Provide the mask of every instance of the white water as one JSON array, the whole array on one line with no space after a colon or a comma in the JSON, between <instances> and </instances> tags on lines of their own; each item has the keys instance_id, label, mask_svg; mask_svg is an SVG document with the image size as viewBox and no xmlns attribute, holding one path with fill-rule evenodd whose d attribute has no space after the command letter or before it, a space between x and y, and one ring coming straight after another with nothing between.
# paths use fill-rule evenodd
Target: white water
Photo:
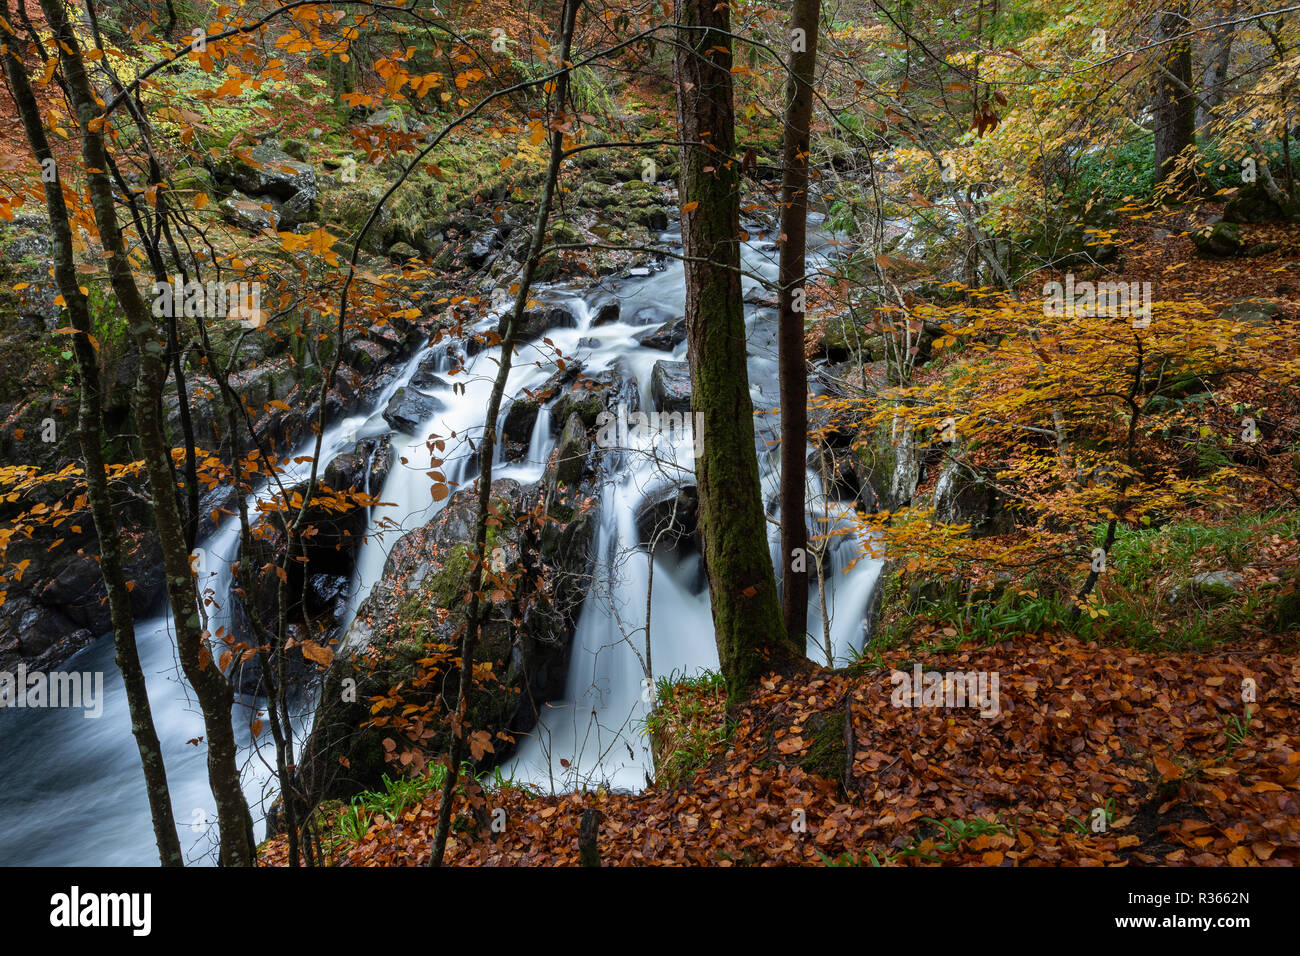
<instances>
[{"instance_id":1,"label":"white water","mask_svg":"<svg viewBox=\"0 0 1300 956\"><path fill-rule=\"evenodd\" d=\"M634 512L645 496L666 484L693 479L690 440L660 445L654 458L647 443L634 440L607 471L600 504L595 581L581 611L572 648L566 697L544 707L541 721L508 763L507 772L548 789L562 790L603 782L618 788L641 788L653 769L641 724L650 706L647 678L717 667L708 595L697 555L683 559L661 547L654 559L651 629L652 675L644 671L645 613L649 557L639 545ZM153 864L157 859L138 759L110 639L106 636L59 668L104 672L104 717L91 721L70 710L0 711L0 864ZM411 435L393 436L394 460L358 556L344 628L382 572L387 553L402 534L426 523L441 506L432 502L430 435L445 439L441 470L449 481L469 484L472 459L463 437L479 435L499 351L494 347L471 358L453 379L466 387L461 396L444 387L432 392L447 405ZM167 616L137 624L137 636L182 841L191 860L211 860L215 821L202 747L186 743L203 735L202 721L181 678ZM672 354L640 347L631 336L649 327L626 323L639 307L653 305L681 315L685 288L681 264L671 259L668 268L647 278L623 280L613 290L621 301L620 322L592 329L581 298L570 301L580 327L545 333L564 356L581 358L590 377L621 359L640 382L642 407L648 409L650 372L658 359L684 359L684 343ZM862 646L864 612L879 572L879 561L862 560L844 574L858 553L857 542L846 538L830 548L827 598L836 663ZM243 748L245 789L259 822L274 793L274 751L265 729L255 748L246 729L258 702L240 701L235 723ZM747 309L751 393L758 410L778 407L773 312ZM423 351L390 383L372 410L329 426L323 439L321 466L357 440L390 431L380 415L390 396L412 375ZM204 586L223 605L238 538L237 521L229 519L198 550ZM550 411L541 411L523 461L500 464L495 475L529 483L539 480L554 444ZM507 391L512 395L540 385L555 369L540 341L520 347ZM775 415L756 417L764 494L772 516L779 474L774 445ZM814 578L810 605L808 654L823 663L822 627ZM744 268L774 279L773 254L749 243L744 248ZM821 514L820 483L809 475L809 511ZM304 477L310 463L288 467L286 486ZM211 606L211 629L226 621L224 608ZM772 522L768 538L775 561L778 531ZM598 347L578 349L582 337L598 338ZM296 728L300 744L311 700Z\"/></svg>"}]
</instances>

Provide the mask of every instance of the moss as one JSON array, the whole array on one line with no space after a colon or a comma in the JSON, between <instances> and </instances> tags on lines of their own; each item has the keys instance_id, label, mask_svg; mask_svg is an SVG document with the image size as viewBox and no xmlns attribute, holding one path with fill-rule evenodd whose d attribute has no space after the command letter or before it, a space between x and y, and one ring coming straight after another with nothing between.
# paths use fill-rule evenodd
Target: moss
<instances>
[{"instance_id":1,"label":"moss","mask_svg":"<svg viewBox=\"0 0 1300 956\"><path fill-rule=\"evenodd\" d=\"M844 710L838 708L833 711L815 715L805 724L805 733L812 731L812 745L807 755L799 761L799 765L808 772L827 779L838 781L844 780L847 768L847 750L845 745L846 717Z\"/></svg>"}]
</instances>

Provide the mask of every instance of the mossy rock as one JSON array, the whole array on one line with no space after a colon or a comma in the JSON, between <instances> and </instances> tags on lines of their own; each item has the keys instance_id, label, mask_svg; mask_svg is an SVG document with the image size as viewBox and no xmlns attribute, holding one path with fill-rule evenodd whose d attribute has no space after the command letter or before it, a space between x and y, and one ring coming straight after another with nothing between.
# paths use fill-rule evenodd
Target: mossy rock
<instances>
[{"instance_id":1,"label":"mossy rock","mask_svg":"<svg viewBox=\"0 0 1300 956\"><path fill-rule=\"evenodd\" d=\"M799 760L799 764L805 771L830 780L843 781L847 771L848 757L845 739L847 718L843 707L836 710L815 715L805 723L803 734L811 733L812 745L808 753Z\"/></svg>"}]
</instances>

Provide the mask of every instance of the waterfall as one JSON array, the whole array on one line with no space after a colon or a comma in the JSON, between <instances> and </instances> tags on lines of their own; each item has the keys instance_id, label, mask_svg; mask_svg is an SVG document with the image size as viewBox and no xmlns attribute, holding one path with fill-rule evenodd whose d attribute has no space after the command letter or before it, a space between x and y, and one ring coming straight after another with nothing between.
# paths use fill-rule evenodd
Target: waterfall
<instances>
[{"instance_id":1,"label":"waterfall","mask_svg":"<svg viewBox=\"0 0 1300 956\"><path fill-rule=\"evenodd\" d=\"M522 740L505 770L521 779L555 791L601 782L625 789L642 788L653 768L642 726L653 694L652 679L717 667L708 593L698 557L660 548L652 558L640 545L635 513L647 494L692 477L691 441L659 442L656 454L639 438L607 458L595 543L599 563L573 637L565 698L545 705L537 728ZM104 673L104 717L89 721L69 710L0 711L0 819L0 864L156 864L148 807L111 638L101 638L63 667ZM445 440L439 471L464 488L478 471L465 436L479 434L501 351L495 346L468 357L457 347L445 343L420 350L384 388L372 408L329 426L323 435L320 468L355 441L391 433L381 414L395 391L408 383L423 359L465 389L459 394L442 382L427 390L444 404L412 434L392 435L394 462L378 494L356 562L341 630L344 634L360 602L381 577L388 552L401 535L427 523L444 504L431 500L432 435ZM212 848L216 814L208 788L204 751L186 742L204 735L202 722L178 669L168 615L137 624L137 636L183 844L197 862ZM593 330L585 300L561 289L546 291L561 298L577 325L544 333L570 361L584 336L596 335L598 345L583 344L584 374L593 376L619 363L635 377L646 409L655 361L684 359L684 342L670 353L641 346L633 336L652 327L631 323L638 309L651 306L683 314L684 278L680 261L649 275L601 284L620 299L620 318ZM861 648L864 616L881 562L862 559L846 574L858 547L847 540L831 547L826 587L836 657ZM198 562L211 630L229 622L230 563L237 557L238 521L229 517L200 544ZM747 307L751 392L757 410L776 408L775 316L771 309ZM247 732L254 701L240 700L236 716L245 788L259 820L274 793L273 747L266 732L254 743ZM522 461L502 461L496 475L528 483L538 481L555 443L551 410L540 409ZM554 372L554 364L537 342L520 346L507 393L537 388ZM776 420L762 415L756 419L763 491L771 514L780 468L770 451ZM744 245L744 267L769 279L777 273L770 246ZM815 582L809 617L809 655L820 662L825 656ZM654 561L651 625L652 675L644 673L645 611L650 560ZM285 486L305 478L311 462L286 465ZM275 490L268 484L249 497L250 510ZM309 440L296 455L311 455L315 443ZM772 525L768 541L775 550L778 530ZM811 476L810 507L819 484ZM745 276L746 293L757 284ZM493 314L480 327L496 326Z\"/></svg>"}]
</instances>

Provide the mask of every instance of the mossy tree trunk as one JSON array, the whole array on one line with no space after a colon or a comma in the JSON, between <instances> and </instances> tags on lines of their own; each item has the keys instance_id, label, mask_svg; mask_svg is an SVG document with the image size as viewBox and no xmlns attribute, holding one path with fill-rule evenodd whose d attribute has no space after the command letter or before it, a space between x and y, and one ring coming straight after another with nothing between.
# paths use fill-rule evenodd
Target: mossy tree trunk
<instances>
[{"instance_id":1,"label":"mossy tree trunk","mask_svg":"<svg viewBox=\"0 0 1300 956\"><path fill-rule=\"evenodd\" d=\"M55 38L68 95L76 112L81 151L94 218L107 263L111 284L141 356L135 396L135 411L140 446L151 491L179 660L185 677L195 692L205 724L209 781L217 811L220 839L219 863L230 866L252 865L255 850L251 815L242 791L232 722L233 690L208 648L199 616L198 596L172 470L170 451L161 426L161 398L168 372L166 342L136 284L116 210L103 131L102 114L86 70L79 43L60 0L41 0L41 7Z\"/></svg>"},{"instance_id":2,"label":"mossy tree trunk","mask_svg":"<svg viewBox=\"0 0 1300 956\"><path fill-rule=\"evenodd\" d=\"M102 418L102 394L96 350L91 343L92 324L88 301L80 289L75 267L71 226L59 178L42 179L50 225L55 277L69 314L80 387L78 434L85 465L87 495L99 545L99 565L106 589L114 638L115 659L122 677L134 736L143 770L160 864L164 866L183 866L183 861L161 748L150 706L145 678L139 659L129 592L124 570L122 542L110 494L103 449ZM37 103L22 63L11 48L4 53L4 68L30 145L38 164L53 160ZM0 15L10 19L8 0L0 0Z\"/></svg>"},{"instance_id":3,"label":"mossy tree trunk","mask_svg":"<svg viewBox=\"0 0 1300 956\"><path fill-rule=\"evenodd\" d=\"M677 45L675 55L678 121L681 141L680 190L685 267L688 358L692 383L692 410L701 429L702 454L696 461L701 529L718 653L732 711L747 697L764 669L797 654L782 621L773 566L769 556L746 362L746 339L740 275L739 165L734 156L734 124L729 7L707 0L676 0Z\"/></svg>"}]
</instances>

